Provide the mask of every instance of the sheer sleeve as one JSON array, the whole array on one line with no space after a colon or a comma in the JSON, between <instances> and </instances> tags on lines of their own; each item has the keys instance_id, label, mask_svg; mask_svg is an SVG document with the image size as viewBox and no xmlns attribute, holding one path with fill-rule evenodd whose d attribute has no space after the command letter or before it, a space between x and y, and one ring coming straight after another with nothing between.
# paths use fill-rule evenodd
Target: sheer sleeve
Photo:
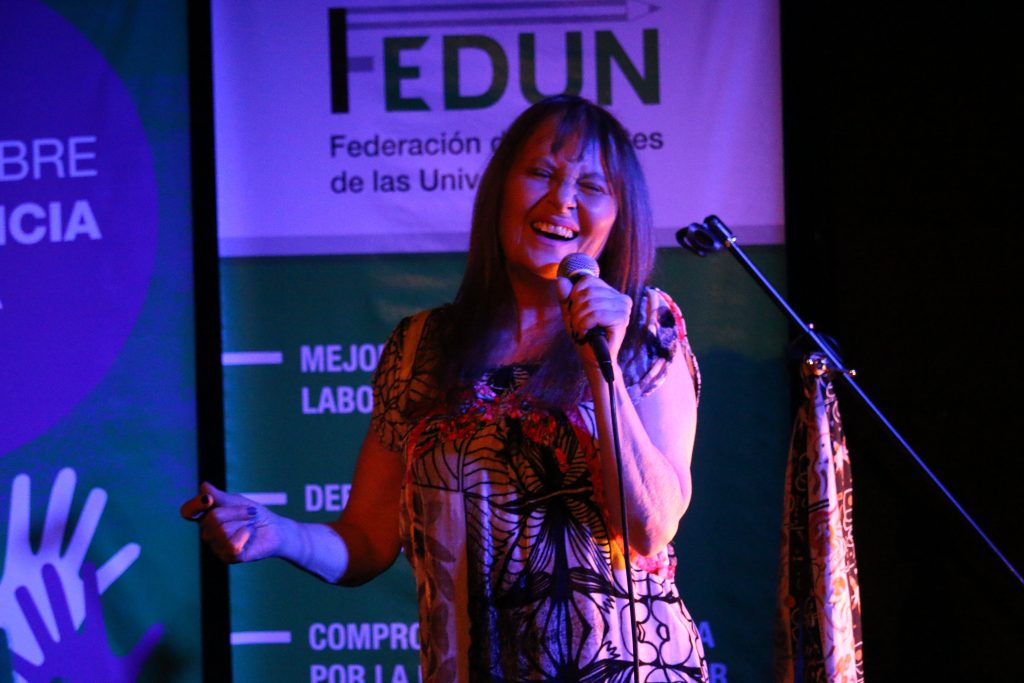
<instances>
[{"instance_id":1,"label":"sheer sleeve","mask_svg":"<svg viewBox=\"0 0 1024 683\"><path fill-rule=\"evenodd\" d=\"M423 311L401 321L393 331L385 345L373 377L373 411L371 419L371 427L381 444L389 450L399 452L411 426L409 419L409 404L423 393L421 373L416 366L421 364L418 359L424 326L432 311Z\"/></svg>"},{"instance_id":2,"label":"sheer sleeve","mask_svg":"<svg viewBox=\"0 0 1024 683\"><path fill-rule=\"evenodd\" d=\"M699 402L701 384L699 368L688 339L684 320L678 307L669 295L658 288L647 288L639 317L643 338L642 348L636 359L629 364L626 381L630 393L634 400L650 394L660 386L671 363L681 360L686 363L693 381L695 393Z\"/></svg>"}]
</instances>

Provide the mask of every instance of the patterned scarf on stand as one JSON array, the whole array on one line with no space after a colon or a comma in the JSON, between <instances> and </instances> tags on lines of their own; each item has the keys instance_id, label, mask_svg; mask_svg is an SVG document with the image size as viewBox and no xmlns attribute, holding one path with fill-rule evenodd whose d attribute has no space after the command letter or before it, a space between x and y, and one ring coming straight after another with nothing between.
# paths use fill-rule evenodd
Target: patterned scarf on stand
<instances>
[{"instance_id":1,"label":"patterned scarf on stand","mask_svg":"<svg viewBox=\"0 0 1024 683\"><path fill-rule=\"evenodd\" d=\"M834 388L822 355L810 353L801 369L806 402L799 410L794 427L786 473L776 628L776 682L863 683L861 608L852 525L853 494L850 461Z\"/></svg>"}]
</instances>

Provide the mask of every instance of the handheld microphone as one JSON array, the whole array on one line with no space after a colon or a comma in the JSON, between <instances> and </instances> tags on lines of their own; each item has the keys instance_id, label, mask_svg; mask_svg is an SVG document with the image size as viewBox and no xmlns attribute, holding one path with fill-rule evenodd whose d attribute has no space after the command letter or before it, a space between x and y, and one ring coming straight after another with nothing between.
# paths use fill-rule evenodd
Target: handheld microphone
<instances>
[{"instance_id":1,"label":"handheld microphone","mask_svg":"<svg viewBox=\"0 0 1024 683\"><path fill-rule=\"evenodd\" d=\"M573 253L563 258L559 265L557 272L559 277L565 277L575 284L584 276L599 277L600 271L599 265L594 258L584 253ZM612 384L614 380L614 374L607 342L607 331L601 327L594 327L584 335L584 341L589 344L596 358L603 377L608 384Z\"/></svg>"}]
</instances>

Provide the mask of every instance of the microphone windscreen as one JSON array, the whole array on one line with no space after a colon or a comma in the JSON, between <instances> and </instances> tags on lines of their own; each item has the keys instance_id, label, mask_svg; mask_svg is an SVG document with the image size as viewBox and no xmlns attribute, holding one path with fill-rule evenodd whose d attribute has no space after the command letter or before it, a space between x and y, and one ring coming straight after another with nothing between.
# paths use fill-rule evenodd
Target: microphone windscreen
<instances>
[{"instance_id":1,"label":"microphone windscreen","mask_svg":"<svg viewBox=\"0 0 1024 683\"><path fill-rule=\"evenodd\" d=\"M557 272L558 277L564 277L570 280L574 283L584 275L589 275L595 277L600 277L600 269L596 260L588 254L582 253L574 253L564 257L560 263Z\"/></svg>"}]
</instances>

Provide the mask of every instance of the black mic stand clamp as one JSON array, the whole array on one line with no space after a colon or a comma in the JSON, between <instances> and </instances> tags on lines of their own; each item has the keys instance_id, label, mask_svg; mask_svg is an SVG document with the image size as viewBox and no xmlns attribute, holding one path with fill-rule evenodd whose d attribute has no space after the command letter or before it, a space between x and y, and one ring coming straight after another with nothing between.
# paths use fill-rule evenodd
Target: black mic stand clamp
<instances>
[{"instance_id":1,"label":"black mic stand clamp","mask_svg":"<svg viewBox=\"0 0 1024 683\"><path fill-rule=\"evenodd\" d=\"M751 276L813 344L824 358L814 362L825 364L826 368L838 374L863 402L884 427L893 435L902 447L913 459L1019 581L1024 586L1024 578L918 455L854 380L857 371L845 368L832 344L815 330L813 325L803 321L740 248L732 231L715 215L710 215L701 223L694 223L678 231L676 237L681 246L702 257L725 248L729 250Z\"/></svg>"}]
</instances>

